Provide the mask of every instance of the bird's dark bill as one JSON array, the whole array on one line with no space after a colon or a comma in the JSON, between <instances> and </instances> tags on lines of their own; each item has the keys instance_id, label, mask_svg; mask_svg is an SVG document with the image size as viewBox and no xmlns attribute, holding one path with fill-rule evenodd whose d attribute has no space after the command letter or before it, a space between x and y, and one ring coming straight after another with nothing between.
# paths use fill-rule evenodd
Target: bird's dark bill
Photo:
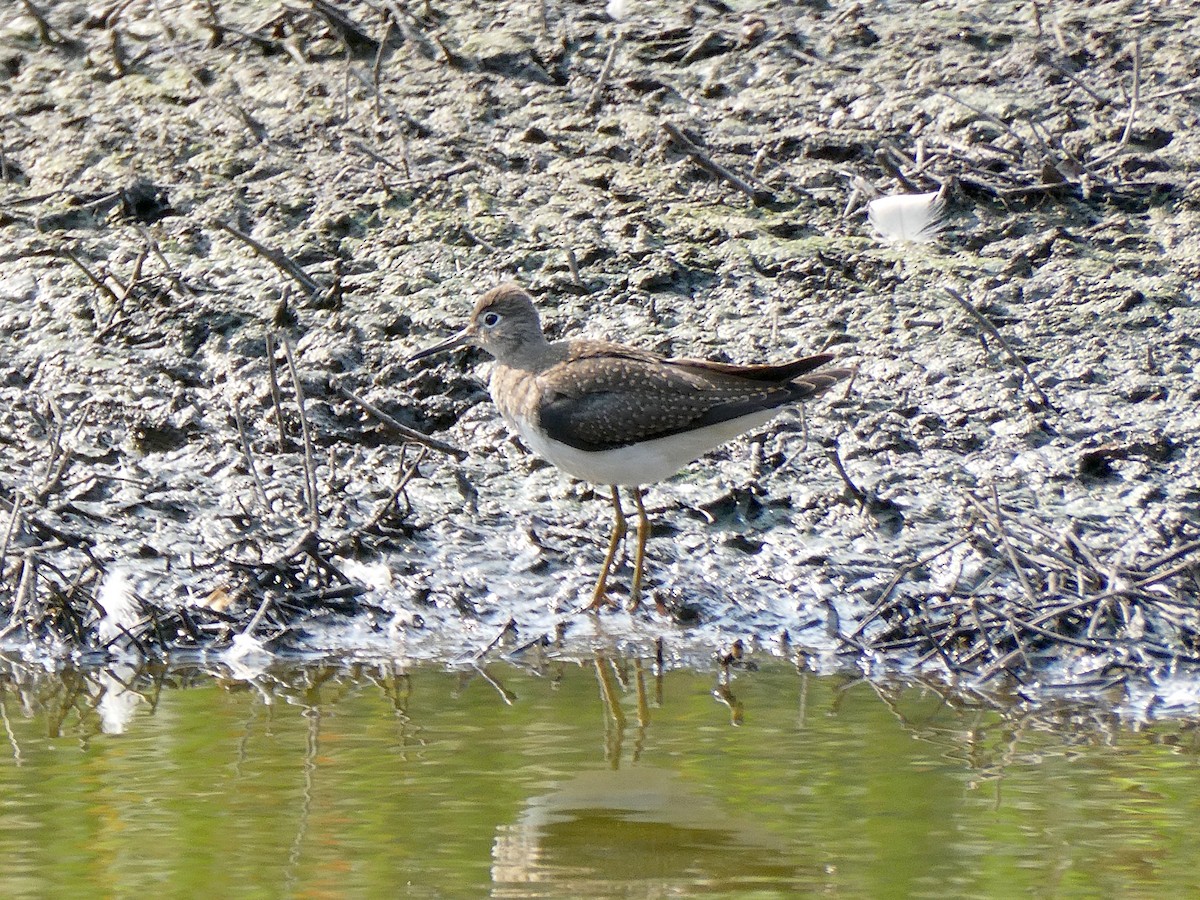
<instances>
[{"instance_id":1,"label":"bird's dark bill","mask_svg":"<svg viewBox=\"0 0 1200 900\"><path fill-rule=\"evenodd\" d=\"M472 339L468 331L464 330L440 343L415 353L405 361L409 364L428 357L462 347L471 345Z\"/></svg>"}]
</instances>

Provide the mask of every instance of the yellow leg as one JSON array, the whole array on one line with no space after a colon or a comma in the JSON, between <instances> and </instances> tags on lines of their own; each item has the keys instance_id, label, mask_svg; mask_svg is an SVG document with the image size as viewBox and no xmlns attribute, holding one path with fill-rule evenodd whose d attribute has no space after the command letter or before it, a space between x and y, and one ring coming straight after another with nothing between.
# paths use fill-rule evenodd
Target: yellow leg
<instances>
[{"instance_id":1,"label":"yellow leg","mask_svg":"<svg viewBox=\"0 0 1200 900\"><path fill-rule=\"evenodd\" d=\"M644 566L645 548L650 532L650 523L643 502L643 489L639 486L634 486L633 494L638 514L637 542L634 566L634 571L629 606L630 611L636 610L640 602Z\"/></svg>"},{"instance_id":2,"label":"yellow leg","mask_svg":"<svg viewBox=\"0 0 1200 900\"><path fill-rule=\"evenodd\" d=\"M607 581L616 553L617 549L627 530L626 520L621 505L617 486L613 485L611 489L615 521L607 553L588 609L597 610L603 605Z\"/></svg>"}]
</instances>

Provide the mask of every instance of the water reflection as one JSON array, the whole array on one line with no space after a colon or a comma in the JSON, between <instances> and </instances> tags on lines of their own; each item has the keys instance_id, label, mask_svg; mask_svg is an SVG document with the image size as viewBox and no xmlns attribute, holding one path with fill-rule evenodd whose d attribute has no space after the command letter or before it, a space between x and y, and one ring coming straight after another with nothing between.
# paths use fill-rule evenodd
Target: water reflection
<instances>
[{"instance_id":1,"label":"water reflection","mask_svg":"<svg viewBox=\"0 0 1200 900\"><path fill-rule=\"evenodd\" d=\"M1103 894L1184 893L1200 846L1190 824L1200 812L1200 755L1194 723L1176 721L1129 728L1109 713L1073 704L1054 709L1000 711L930 685L901 687L805 673L778 661L730 661L725 671L664 670L659 660L603 652L589 659L408 671L390 665L255 667L247 679L225 665L48 671L15 659L0 663L0 712L10 751L0 763L0 894L128 895L170 884L218 895L361 894L538 896L785 895L820 890L855 895L1009 894L1045 890Z\"/></svg>"},{"instance_id":2,"label":"water reflection","mask_svg":"<svg viewBox=\"0 0 1200 900\"><path fill-rule=\"evenodd\" d=\"M787 843L753 820L733 813L687 784L677 771L646 766L625 774L607 770L591 771L566 780L547 793L530 799L516 823L499 827L493 851L493 896L506 897L595 895L617 882L638 883L651 889L651 895L686 895L688 888L729 889L753 881L778 885L798 885L801 881L796 865L787 859Z\"/></svg>"}]
</instances>

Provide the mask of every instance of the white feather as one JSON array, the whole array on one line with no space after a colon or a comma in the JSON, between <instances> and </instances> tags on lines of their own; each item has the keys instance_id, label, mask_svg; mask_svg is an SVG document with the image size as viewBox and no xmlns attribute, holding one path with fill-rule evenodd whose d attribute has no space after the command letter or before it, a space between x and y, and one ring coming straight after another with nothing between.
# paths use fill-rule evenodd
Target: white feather
<instances>
[{"instance_id":1,"label":"white feather","mask_svg":"<svg viewBox=\"0 0 1200 900\"><path fill-rule=\"evenodd\" d=\"M119 568L113 566L106 574L97 592L95 602L104 613L98 624L98 639L103 645L108 643L132 628L141 618L141 609L128 573Z\"/></svg>"},{"instance_id":2,"label":"white feather","mask_svg":"<svg viewBox=\"0 0 1200 900\"><path fill-rule=\"evenodd\" d=\"M100 718L101 731L106 734L117 735L125 733L143 699L138 693L127 688L126 684L131 681L135 673L133 668L128 666L118 666L114 670L102 672L98 680L103 687L103 694L96 708Z\"/></svg>"},{"instance_id":3,"label":"white feather","mask_svg":"<svg viewBox=\"0 0 1200 900\"><path fill-rule=\"evenodd\" d=\"M882 197L868 202L868 217L871 224L882 237L889 242L926 243L933 241L945 226L944 217L945 207L944 198L938 191L920 194L901 194Z\"/></svg>"},{"instance_id":4,"label":"white feather","mask_svg":"<svg viewBox=\"0 0 1200 900\"><path fill-rule=\"evenodd\" d=\"M263 642L248 633L244 632L235 635L230 646L221 655L221 659L229 668L231 678L252 682L260 677L274 660L273 654L268 650Z\"/></svg>"},{"instance_id":5,"label":"white feather","mask_svg":"<svg viewBox=\"0 0 1200 900\"><path fill-rule=\"evenodd\" d=\"M622 21L627 17L629 10L629 5L628 0L609 0L606 6L606 11L610 18L616 21Z\"/></svg>"}]
</instances>

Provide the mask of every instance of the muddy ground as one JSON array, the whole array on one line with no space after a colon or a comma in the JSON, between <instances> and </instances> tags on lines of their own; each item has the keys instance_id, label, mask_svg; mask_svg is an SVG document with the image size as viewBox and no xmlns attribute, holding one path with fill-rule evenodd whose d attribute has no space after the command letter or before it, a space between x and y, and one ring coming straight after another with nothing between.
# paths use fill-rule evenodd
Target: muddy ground
<instances>
[{"instance_id":1,"label":"muddy ground","mask_svg":"<svg viewBox=\"0 0 1200 900\"><path fill-rule=\"evenodd\" d=\"M761 649L867 673L934 671L981 690L1148 692L1165 707L1194 708L1200 698L1188 679L1200 662L1200 193L1198 174L1200 3L853 3L285 2L53 2L6 8L0 27L0 228L0 590L9 648L101 660L115 653L282 652L458 661L490 653L583 652L598 643L651 647L691 660ZM648 493L656 524L648 572L656 609L577 616L605 550L606 491L565 479L510 439L485 393L487 360L467 352L409 367L404 358L460 326L476 295L509 277L535 294L553 336L590 334L677 354L746 362L826 350L859 370L851 386L710 455ZM948 227L932 245L889 245L871 231L862 206L871 195L941 190L947 195ZM409 443L348 395L466 451L464 460Z\"/></svg>"}]
</instances>

